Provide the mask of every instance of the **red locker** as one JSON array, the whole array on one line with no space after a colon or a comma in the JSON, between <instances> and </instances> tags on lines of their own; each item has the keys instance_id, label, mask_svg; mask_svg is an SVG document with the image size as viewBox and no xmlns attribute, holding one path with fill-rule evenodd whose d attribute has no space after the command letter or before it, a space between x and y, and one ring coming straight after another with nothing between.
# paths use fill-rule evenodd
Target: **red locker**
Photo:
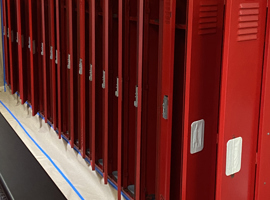
<instances>
[{"instance_id":1,"label":"red locker","mask_svg":"<svg viewBox=\"0 0 270 200\"><path fill-rule=\"evenodd\" d=\"M87 140L89 145L89 151L88 156L90 157L91 161L92 170L95 170L96 157L95 155L96 150L95 146L96 138L95 140L96 132L96 94L96 75L95 71L96 65L96 53L95 55L96 47L96 31L95 33L96 27L96 7L95 0L89 0L89 64L89 80L88 91L89 105L89 110L88 114L89 118L88 128L89 134L89 139Z\"/></svg>"},{"instance_id":2,"label":"red locker","mask_svg":"<svg viewBox=\"0 0 270 200\"><path fill-rule=\"evenodd\" d=\"M4 31L3 29L4 38L4 42L5 56L5 70L6 84L9 85L10 85L10 70L9 53L9 29L8 22L7 5L7 1L5 0L3 0L3 25Z\"/></svg>"},{"instance_id":3,"label":"red locker","mask_svg":"<svg viewBox=\"0 0 270 200\"><path fill-rule=\"evenodd\" d=\"M19 89L20 97L23 105L27 100L30 100L30 96L29 91L30 85L28 85L28 79L30 79L30 74L28 70L29 66L27 65L27 61L30 56L29 53L27 44L25 40L27 37L28 27L27 18L28 20L25 7L26 8L28 4L23 0L18 0L16 1L16 5L17 11L16 9L17 15L17 26L18 34L17 38L18 42L17 41L18 49L18 64L19 80Z\"/></svg>"},{"instance_id":4,"label":"red locker","mask_svg":"<svg viewBox=\"0 0 270 200\"><path fill-rule=\"evenodd\" d=\"M107 153L108 151L107 159L108 157L107 164L108 166L107 173L111 181L113 181L117 186L118 174L118 132L118 103L119 91L118 64L119 60L118 55L119 44L118 39L119 41L118 34L119 30L118 29L119 22L118 15L118 0L109 0L109 6L108 13L109 11L108 20L108 25L109 29L108 36L108 54L109 52L108 59L108 95L108 146Z\"/></svg>"},{"instance_id":5,"label":"red locker","mask_svg":"<svg viewBox=\"0 0 270 200\"><path fill-rule=\"evenodd\" d=\"M267 2L263 0L250 1L232 0L228 0L226 4L223 61L221 88L220 114L219 127L218 160L216 188L216 199L254 199L254 193L255 183L256 161L257 135L259 124L260 98L262 75L266 14L266 6Z\"/></svg>"},{"instance_id":6,"label":"red locker","mask_svg":"<svg viewBox=\"0 0 270 200\"><path fill-rule=\"evenodd\" d=\"M18 91L19 84L18 63L18 48L16 40L17 33L17 29L16 16L17 15L16 10L16 4L15 0L11 0L7 1L7 7L6 12L7 10L7 15L9 43L9 52L10 80L10 84L12 93L14 93Z\"/></svg>"},{"instance_id":7,"label":"red locker","mask_svg":"<svg viewBox=\"0 0 270 200\"><path fill-rule=\"evenodd\" d=\"M70 126L69 122L70 118L69 102L70 92L69 82L70 76L69 72L70 66L68 59L69 59L68 52L68 44L69 40L68 39L69 35L68 28L68 9L67 5L68 1L66 0L56 0L56 15L58 18L56 26L57 32L57 60L56 58L57 63L57 67L58 101L58 125L59 137L62 133L67 139L71 139L69 137L70 130Z\"/></svg>"},{"instance_id":8,"label":"red locker","mask_svg":"<svg viewBox=\"0 0 270 200\"><path fill-rule=\"evenodd\" d=\"M269 137L270 137L268 121L270 116L269 101L269 75L270 65L269 61L270 51L269 52L270 44L270 37L269 33L270 29L270 21L269 23L270 16L270 12L268 12L267 21L267 28L265 42L264 58L263 77L261 96L260 118L260 122L258 138L257 159L256 175L256 179L255 200L261 200L266 199L270 196L270 192L267 186L269 183L270 178L269 169L269 160L268 158L270 154L269 147Z\"/></svg>"},{"instance_id":9,"label":"red locker","mask_svg":"<svg viewBox=\"0 0 270 200\"><path fill-rule=\"evenodd\" d=\"M104 14L103 9L103 1L100 1L96 3L95 12L95 33L96 37L95 42L95 104L95 140L95 152L96 166L103 170L104 148L104 135L103 124L104 120L103 99L103 87L102 89L103 83L103 61L104 57L103 52L104 47L103 28L104 28L103 21Z\"/></svg>"},{"instance_id":10,"label":"red locker","mask_svg":"<svg viewBox=\"0 0 270 200\"><path fill-rule=\"evenodd\" d=\"M123 105L122 138L122 152L121 158L122 162L122 169L120 174L122 174L122 178L121 180L122 184L123 192L129 196L134 196L135 174L135 162L136 150L135 146L136 134L136 108L134 105L134 100L136 100L136 88L137 80L136 82L137 66L137 40L138 42L137 33L137 0L124 0L123 3L123 69Z\"/></svg>"}]
</instances>

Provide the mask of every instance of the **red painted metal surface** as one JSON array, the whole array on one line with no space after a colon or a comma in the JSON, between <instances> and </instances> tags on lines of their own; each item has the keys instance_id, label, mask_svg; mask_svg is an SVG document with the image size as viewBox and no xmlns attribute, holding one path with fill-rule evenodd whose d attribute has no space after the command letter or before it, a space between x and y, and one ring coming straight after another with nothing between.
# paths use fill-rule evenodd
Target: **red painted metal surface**
<instances>
[{"instance_id":1,"label":"red painted metal surface","mask_svg":"<svg viewBox=\"0 0 270 200\"><path fill-rule=\"evenodd\" d=\"M128 186L135 185L135 174L136 142L136 113L137 111L134 105L135 96L136 92L137 78L136 76L137 72L137 52L138 47L137 45L138 41L137 32L137 0L124 0L123 3L124 14L123 17L123 59L123 106L123 119L122 126L123 124L122 135L122 172L121 170L122 178L122 184L123 190L127 195L132 196L132 194L127 190Z\"/></svg>"},{"instance_id":2,"label":"red painted metal surface","mask_svg":"<svg viewBox=\"0 0 270 200\"><path fill-rule=\"evenodd\" d=\"M103 87L103 114L104 112L103 119L103 133L104 137L103 144L104 151L102 152L104 153L103 158L104 156L103 165L104 179L104 183L107 184L108 172L108 118L109 112L108 114L109 108L108 109L109 93L109 78L110 74L109 69L109 0L104 0L103 3L103 84L105 84Z\"/></svg>"},{"instance_id":3,"label":"red painted metal surface","mask_svg":"<svg viewBox=\"0 0 270 200\"><path fill-rule=\"evenodd\" d=\"M61 101L58 100L61 105L58 105L58 112L61 112L61 122L59 119L59 123L61 123L62 129L62 134L69 139L70 135L69 136L70 130L70 122L69 124L70 116L70 104L69 100L70 92L69 81L70 77L69 68L70 70L68 59L68 54L69 50L68 49L69 43L68 36L69 38L68 25L68 12L67 5L68 1L66 0L60 0L60 11L59 30L60 34L59 39L60 37L59 52L59 58L60 64L58 63L59 67L58 80L58 87L62 88L58 90L58 95L60 95Z\"/></svg>"},{"instance_id":4,"label":"red painted metal surface","mask_svg":"<svg viewBox=\"0 0 270 200\"><path fill-rule=\"evenodd\" d=\"M260 200L267 199L270 195L270 191L267 186L270 181L270 176L269 169L270 163L268 158L270 155L269 145L270 139L269 123L268 122L270 119L270 104L268 103L270 99L269 87L270 87L270 48L270 34L269 36L270 30L270 12L268 12L267 21L267 27L265 43L264 63L263 74L262 90L261 95L260 122L258 138L257 158L256 179L255 200Z\"/></svg>"},{"instance_id":5,"label":"red painted metal surface","mask_svg":"<svg viewBox=\"0 0 270 200\"><path fill-rule=\"evenodd\" d=\"M157 147L156 151L157 155L156 168L156 199L162 198L165 199L170 199L170 183L171 161L171 155L172 121L173 99L173 90L174 68L174 57L175 35L175 26L176 4L176 0L171 0L167 1L163 1L160 5L160 16L159 39L159 61L158 88L159 88L157 96L158 101L157 102L157 119L159 123L157 123ZM168 111L167 118L162 116L163 113L162 110L163 99L168 97ZM169 13L171 13L171 17L168 17Z\"/></svg>"},{"instance_id":6,"label":"red painted metal surface","mask_svg":"<svg viewBox=\"0 0 270 200\"><path fill-rule=\"evenodd\" d=\"M262 0L251 1L229 0L226 3L224 42L222 77L219 130L218 165L217 171L216 194L216 199L246 199L244 200L254 199L255 177L256 165L256 151L259 122L260 100L261 85L262 79L263 57L265 29L266 13L266 1ZM237 173L231 176L226 176L225 172L226 168L226 144L229 140L238 137L242 137L243 144L242 153L241 170ZM253 31L250 33L250 27L254 27Z\"/></svg>"},{"instance_id":7,"label":"red painted metal surface","mask_svg":"<svg viewBox=\"0 0 270 200\"><path fill-rule=\"evenodd\" d=\"M22 22L21 17L21 0L16 0L16 5L17 21L18 39L17 44L18 42L18 52L19 76L19 89L20 97L22 101L22 104L24 104L26 100L26 91L24 85L24 72L23 68L22 53L22 44L21 40L22 30L21 26Z\"/></svg>"},{"instance_id":8,"label":"red painted metal surface","mask_svg":"<svg viewBox=\"0 0 270 200\"><path fill-rule=\"evenodd\" d=\"M90 68L89 70L89 80L90 78L89 87L89 96L90 104L89 106L91 110L89 113L89 130L90 134L89 143L91 155L90 158L91 158L91 162L92 170L95 170L96 157L95 154L95 144L96 128L95 130L96 124L95 120L96 116L96 95L95 97L96 91L96 75L95 71L96 65L96 57L95 53L96 49L95 43L96 45L95 38L96 16L95 0L90 0L89 7L89 24L90 28L89 33L89 43L90 49L89 47L90 66L92 66L92 72ZM91 80L92 77L92 82Z\"/></svg>"},{"instance_id":9,"label":"red painted metal surface","mask_svg":"<svg viewBox=\"0 0 270 200\"><path fill-rule=\"evenodd\" d=\"M103 50L104 46L103 39L103 1L101 1L96 3L95 18L95 37L96 35L95 42L95 87L95 122L95 151L96 165L100 168L104 167L100 164L101 159L103 162L104 156L104 139L103 124L104 120L103 103L103 90L102 86L103 70Z\"/></svg>"},{"instance_id":10,"label":"red painted metal surface","mask_svg":"<svg viewBox=\"0 0 270 200\"><path fill-rule=\"evenodd\" d=\"M42 59L43 73L43 89L44 105L44 112L45 122L47 122L48 116L48 88L47 67L47 63L48 65L47 59L48 55L46 54L49 54L47 50L48 49L47 46L46 29L46 16L45 9L46 3L45 5L45 0L42 0L41 3L41 10L42 36L42 42L43 48L42 46L43 55Z\"/></svg>"},{"instance_id":11,"label":"red painted metal surface","mask_svg":"<svg viewBox=\"0 0 270 200\"><path fill-rule=\"evenodd\" d=\"M55 130L58 125L57 122L57 85L56 81L57 73L55 62L56 52L55 35L56 31L55 30L55 4L54 0L49 0L48 4L49 8L49 32L50 58L49 67L50 65L50 74L51 80L50 78L51 83L50 87L51 97L49 102L51 106L52 112L52 119L50 119L53 124L53 127Z\"/></svg>"},{"instance_id":12,"label":"red painted metal surface","mask_svg":"<svg viewBox=\"0 0 270 200\"><path fill-rule=\"evenodd\" d=\"M123 114L122 116L123 107L122 109L123 103L122 105L123 97L123 85L122 87L123 79L123 2L122 0L118 0L118 145L117 152L118 150L117 164L118 180L117 178L118 196L118 200L122 199L121 198L122 182L122 119Z\"/></svg>"},{"instance_id":13,"label":"red painted metal surface","mask_svg":"<svg viewBox=\"0 0 270 200\"><path fill-rule=\"evenodd\" d=\"M222 46L223 10L224 6L224 0L216 0L212 1L188 1L187 28L187 38L186 61L184 95L184 108L183 147L182 185L180 186L182 190L182 199L215 199L215 181L217 141L218 120L219 98L220 69ZM205 121L204 140L204 145L203 150L194 154L190 153L191 124L195 121L203 119Z\"/></svg>"},{"instance_id":14,"label":"red painted metal surface","mask_svg":"<svg viewBox=\"0 0 270 200\"><path fill-rule=\"evenodd\" d=\"M73 17L74 13L73 12L73 2L72 0L68 0L68 12L69 36L69 52L68 50L70 57L70 86L69 84L70 90L70 142L72 149L74 145L74 139L75 123L74 118L75 113L74 102L75 95L74 94L74 75L76 67L76 63L75 65L73 64L77 62L74 62L73 53L73 44L74 40L73 40L75 33L74 35L73 20L74 22ZM75 47L76 50L76 45L74 45Z\"/></svg>"},{"instance_id":15,"label":"red painted metal surface","mask_svg":"<svg viewBox=\"0 0 270 200\"><path fill-rule=\"evenodd\" d=\"M80 32L80 59L81 69L79 69L81 73L79 78L80 82L79 93L80 97L79 108L80 121L79 125L80 129L80 133L79 137L80 143L80 147L82 154L83 157L85 157L86 151L86 142L85 144L86 136L85 130L86 126L85 119L86 121L85 112L86 114L85 107L85 98L86 100L85 92L86 94L85 87L86 76L85 55L85 0L80 0L79 3L79 8L77 8L81 11L79 12L80 16L80 22L79 26Z\"/></svg>"},{"instance_id":16,"label":"red painted metal surface","mask_svg":"<svg viewBox=\"0 0 270 200\"><path fill-rule=\"evenodd\" d=\"M58 122L58 124L57 124L59 139L61 139L62 129L62 100L63 102L62 95L62 91L65 88L61 87L62 77L62 69L61 71L62 66L61 57L60 57L62 49L60 45L60 5L59 0L57 0L55 1L56 27L56 47L57 45L56 52L56 56L55 60L57 67L57 90L58 88L57 95L57 105L58 111L57 109L58 118L57 116ZM63 38L64 36L64 32L62 36Z\"/></svg>"},{"instance_id":17,"label":"red painted metal surface","mask_svg":"<svg viewBox=\"0 0 270 200\"><path fill-rule=\"evenodd\" d=\"M108 77L109 75L108 90L108 147L108 175L111 181L113 181L116 185L118 179L113 174L118 173L117 168L118 152L118 95L118 85L119 81L118 76L118 51L119 47L118 38L118 0L110 0L109 3L109 30L108 34L109 40L109 63L108 61L109 70Z\"/></svg>"},{"instance_id":18,"label":"red painted metal surface","mask_svg":"<svg viewBox=\"0 0 270 200\"><path fill-rule=\"evenodd\" d=\"M8 21L8 25L9 41L9 58L10 76L10 80L11 92L13 93L17 92L18 88L18 68L17 63L18 59L18 51L16 41L16 34L17 30L16 23L16 13L15 16L12 13L16 12L15 7L16 7L15 2L14 0L10 0L8 1L7 2L7 9L6 7Z\"/></svg>"},{"instance_id":19,"label":"red painted metal surface","mask_svg":"<svg viewBox=\"0 0 270 200\"><path fill-rule=\"evenodd\" d=\"M9 34L8 24L7 17L8 19L7 12L7 5L6 0L3 0L3 19L4 35L4 40L5 56L5 71L6 83L9 84L10 84L10 73L9 56L9 43L8 32Z\"/></svg>"},{"instance_id":20,"label":"red painted metal surface","mask_svg":"<svg viewBox=\"0 0 270 200\"><path fill-rule=\"evenodd\" d=\"M137 68L137 80L138 92L137 96L138 100L137 114L136 137L136 165L135 192L135 199L140 199L140 195L141 187L140 183L141 181L141 148L142 128L142 97L143 91L142 93L143 85L142 86L143 82L143 68L142 70L143 62L143 40L144 10L144 1L142 0L138 0L138 30L138 41Z\"/></svg>"}]
</instances>

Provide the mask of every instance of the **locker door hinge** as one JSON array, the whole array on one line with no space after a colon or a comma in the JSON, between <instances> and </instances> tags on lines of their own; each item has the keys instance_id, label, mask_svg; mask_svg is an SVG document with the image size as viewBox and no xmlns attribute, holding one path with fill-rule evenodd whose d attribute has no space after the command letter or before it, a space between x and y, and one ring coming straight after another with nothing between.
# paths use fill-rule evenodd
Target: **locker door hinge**
<instances>
[{"instance_id":1,"label":"locker door hinge","mask_svg":"<svg viewBox=\"0 0 270 200\"><path fill-rule=\"evenodd\" d=\"M79 74L82 75L82 59L80 59L79 64Z\"/></svg>"},{"instance_id":2,"label":"locker door hinge","mask_svg":"<svg viewBox=\"0 0 270 200\"><path fill-rule=\"evenodd\" d=\"M7 38L9 38L9 28L7 28Z\"/></svg>"},{"instance_id":3,"label":"locker door hinge","mask_svg":"<svg viewBox=\"0 0 270 200\"><path fill-rule=\"evenodd\" d=\"M58 61L57 50L56 50L55 63L56 64L58 64Z\"/></svg>"},{"instance_id":4,"label":"locker door hinge","mask_svg":"<svg viewBox=\"0 0 270 200\"><path fill-rule=\"evenodd\" d=\"M18 32L16 32L16 43L19 43L18 39L19 40L18 36Z\"/></svg>"},{"instance_id":5,"label":"locker door hinge","mask_svg":"<svg viewBox=\"0 0 270 200\"><path fill-rule=\"evenodd\" d=\"M70 54L68 54L68 61L67 68L70 69Z\"/></svg>"},{"instance_id":6,"label":"locker door hinge","mask_svg":"<svg viewBox=\"0 0 270 200\"><path fill-rule=\"evenodd\" d=\"M102 83L102 87L104 90L106 85L105 84L105 79L106 75L105 74L105 70L103 70Z\"/></svg>"},{"instance_id":7,"label":"locker door hinge","mask_svg":"<svg viewBox=\"0 0 270 200\"><path fill-rule=\"evenodd\" d=\"M50 46L50 59L53 60L53 48L54 47Z\"/></svg>"},{"instance_id":8,"label":"locker door hinge","mask_svg":"<svg viewBox=\"0 0 270 200\"><path fill-rule=\"evenodd\" d=\"M41 43L41 55L43 56L44 55L43 48L43 43Z\"/></svg>"},{"instance_id":9,"label":"locker door hinge","mask_svg":"<svg viewBox=\"0 0 270 200\"><path fill-rule=\"evenodd\" d=\"M119 78L117 76L116 87L115 96L118 97L119 97Z\"/></svg>"},{"instance_id":10,"label":"locker door hinge","mask_svg":"<svg viewBox=\"0 0 270 200\"><path fill-rule=\"evenodd\" d=\"M168 103L169 105L168 97L166 94L163 99L163 105L162 103L163 109L163 118L167 120L168 118L168 105L169 107Z\"/></svg>"},{"instance_id":11,"label":"locker door hinge","mask_svg":"<svg viewBox=\"0 0 270 200\"><path fill-rule=\"evenodd\" d=\"M134 106L137 107L138 107L138 86L136 86L135 89L135 97Z\"/></svg>"},{"instance_id":12,"label":"locker door hinge","mask_svg":"<svg viewBox=\"0 0 270 200\"><path fill-rule=\"evenodd\" d=\"M90 64L89 75L89 81L92 81L92 64Z\"/></svg>"},{"instance_id":13,"label":"locker door hinge","mask_svg":"<svg viewBox=\"0 0 270 200\"><path fill-rule=\"evenodd\" d=\"M24 37L25 36L21 35L21 43L23 49L24 47Z\"/></svg>"}]
</instances>

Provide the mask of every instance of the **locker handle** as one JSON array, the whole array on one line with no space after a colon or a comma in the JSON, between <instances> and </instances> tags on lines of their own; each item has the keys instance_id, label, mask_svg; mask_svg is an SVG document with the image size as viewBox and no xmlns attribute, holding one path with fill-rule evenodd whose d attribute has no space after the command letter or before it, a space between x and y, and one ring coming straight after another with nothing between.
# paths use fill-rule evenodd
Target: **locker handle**
<instances>
[{"instance_id":1,"label":"locker handle","mask_svg":"<svg viewBox=\"0 0 270 200\"><path fill-rule=\"evenodd\" d=\"M163 105L162 103L163 109L163 118L167 120L168 118L168 103L169 105L168 97L166 94L163 99Z\"/></svg>"}]
</instances>

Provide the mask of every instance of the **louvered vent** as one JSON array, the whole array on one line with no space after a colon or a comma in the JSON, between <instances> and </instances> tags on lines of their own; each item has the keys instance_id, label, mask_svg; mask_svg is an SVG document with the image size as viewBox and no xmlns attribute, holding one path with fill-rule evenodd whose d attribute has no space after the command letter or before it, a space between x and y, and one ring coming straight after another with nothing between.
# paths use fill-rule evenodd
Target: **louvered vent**
<instances>
[{"instance_id":1,"label":"louvered vent","mask_svg":"<svg viewBox=\"0 0 270 200\"><path fill-rule=\"evenodd\" d=\"M202 35L209 34L213 34L217 32L217 21L218 9L217 2L215 1L205 1L200 3L199 23L199 34Z\"/></svg>"},{"instance_id":2,"label":"louvered vent","mask_svg":"<svg viewBox=\"0 0 270 200\"><path fill-rule=\"evenodd\" d=\"M259 12L259 3L244 3L240 4L239 16L238 35L237 40L240 41L245 41L256 40L258 36L258 32Z\"/></svg>"}]
</instances>

